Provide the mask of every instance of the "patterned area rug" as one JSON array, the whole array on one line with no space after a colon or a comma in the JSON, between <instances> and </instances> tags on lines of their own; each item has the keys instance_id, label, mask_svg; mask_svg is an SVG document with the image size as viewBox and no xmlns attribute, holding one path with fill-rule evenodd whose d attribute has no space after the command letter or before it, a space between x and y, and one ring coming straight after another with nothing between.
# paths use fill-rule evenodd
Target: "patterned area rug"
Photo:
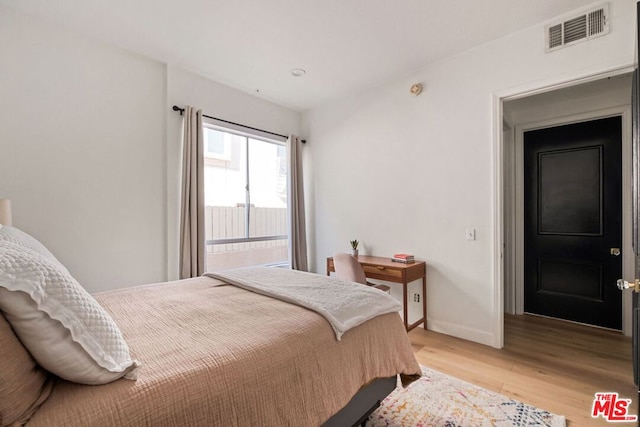
<instances>
[{"instance_id":1,"label":"patterned area rug","mask_svg":"<svg viewBox=\"0 0 640 427\"><path fill-rule=\"evenodd\" d=\"M419 426L430 427L494 427L532 426L565 427L565 418L517 401L491 391L422 366L423 376L405 389L400 387L393 391L372 414L366 424L367 427L387 426L392 427Z\"/></svg>"}]
</instances>

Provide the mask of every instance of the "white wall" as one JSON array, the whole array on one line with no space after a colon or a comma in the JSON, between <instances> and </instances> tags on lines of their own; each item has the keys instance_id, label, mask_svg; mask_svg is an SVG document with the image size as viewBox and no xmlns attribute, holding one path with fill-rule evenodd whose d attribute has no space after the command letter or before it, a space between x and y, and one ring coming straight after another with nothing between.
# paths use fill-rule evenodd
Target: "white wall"
<instances>
[{"instance_id":1,"label":"white wall","mask_svg":"<svg viewBox=\"0 0 640 427\"><path fill-rule=\"evenodd\" d=\"M561 89L516 99L504 103L504 114L510 118L509 124L513 127L565 117L623 106L629 106L631 102L631 94L632 76L630 72L619 75Z\"/></svg>"},{"instance_id":2,"label":"white wall","mask_svg":"<svg viewBox=\"0 0 640 427\"><path fill-rule=\"evenodd\" d=\"M631 0L613 0L611 4L611 34L545 55L543 23L426 67L413 75L307 112L303 117L303 133L309 138L307 161L313 174L313 182L310 188L314 222L312 253L314 270L322 272L325 258L337 250L345 250L350 239L357 238L364 243L363 252L383 256L400 251L412 252L428 261L428 320L430 329L495 346L494 318L503 308L495 305L494 290L498 283L493 271L495 245L493 223L495 211L493 188L494 135L501 134L501 129L494 129L493 95L535 85L544 86L631 64L633 60L635 25L634 21L635 3ZM414 97L409 94L409 86L420 81L426 87L422 95ZM476 228L477 241L465 241L465 228Z\"/></svg>"},{"instance_id":3,"label":"white wall","mask_svg":"<svg viewBox=\"0 0 640 427\"><path fill-rule=\"evenodd\" d=\"M0 193L0 198L12 198L14 225L37 237L55 254L81 284L91 292L177 278L178 189L180 178L181 117L171 110L171 105L193 105L214 116L284 134L299 132L300 114L211 81L85 37L0 5Z\"/></svg>"},{"instance_id":4,"label":"white wall","mask_svg":"<svg viewBox=\"0 0 640 427\"><path fill-rule=\"evenodd\" d=\"M161 280L165 277L165 171L163 150L165 137L165 69L161 64L124 51L97 43L67 31L30 18L0 6L0 196L12 199L14 224L42 241L90 292Z\"/></svg>"}]
</instances>

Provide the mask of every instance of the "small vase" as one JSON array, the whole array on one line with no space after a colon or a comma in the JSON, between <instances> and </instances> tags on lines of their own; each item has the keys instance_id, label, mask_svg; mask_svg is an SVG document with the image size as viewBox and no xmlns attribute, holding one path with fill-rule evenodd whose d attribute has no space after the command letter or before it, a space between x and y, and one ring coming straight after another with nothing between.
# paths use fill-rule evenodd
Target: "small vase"
<instances>
[{"instance_id":1,"label":"small vase","mask_svg":"<svg viewBox=\"0 0 640 427\"><path fill-rule=\"evenodd\" d=\"M352 249L352 256L357 257L358 255L358 249Z\"/></svg>"}]
</instances>

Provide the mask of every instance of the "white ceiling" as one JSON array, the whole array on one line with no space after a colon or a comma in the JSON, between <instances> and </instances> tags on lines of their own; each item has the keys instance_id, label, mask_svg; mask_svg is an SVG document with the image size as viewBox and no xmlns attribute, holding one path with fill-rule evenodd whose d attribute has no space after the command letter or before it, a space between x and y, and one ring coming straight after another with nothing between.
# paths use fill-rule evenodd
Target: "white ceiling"
<instances>
[{"instance_id":1,"label":"white ceiling","mask_svg":"<svg viewBox=\"0 0 640 427\"><path fill-rule=\"evenodd\" d=\"M335 98L405 76L429 63L593 3L583 0L171 0L0 0L2 4L45 19L106 42L197 73L232 87L248 92L293 109L303 111ZM299 67L308 71L304 77L292 77L288 70Z\"/></svg>"}]
</instances>

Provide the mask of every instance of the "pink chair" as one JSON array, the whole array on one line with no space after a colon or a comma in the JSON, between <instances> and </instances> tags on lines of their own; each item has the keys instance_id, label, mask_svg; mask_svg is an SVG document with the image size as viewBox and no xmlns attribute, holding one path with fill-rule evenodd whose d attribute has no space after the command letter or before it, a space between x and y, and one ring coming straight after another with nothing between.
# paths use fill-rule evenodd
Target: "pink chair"
<instances>
[{"instance_id":1,"label":"pink chair","mask_svg":"<svg viewBox=\"0 0 640 427\"><path fill-rule=\"evenodd\" d=\"M367 281L365 273L361 265L356 258L349 254L345 253L336 253L333 257L334 265L336 276L339 280L359 283L368 285L387 293L391 293L389 286L383 285L376 285Z\"/></svg>"}]
</instances>

